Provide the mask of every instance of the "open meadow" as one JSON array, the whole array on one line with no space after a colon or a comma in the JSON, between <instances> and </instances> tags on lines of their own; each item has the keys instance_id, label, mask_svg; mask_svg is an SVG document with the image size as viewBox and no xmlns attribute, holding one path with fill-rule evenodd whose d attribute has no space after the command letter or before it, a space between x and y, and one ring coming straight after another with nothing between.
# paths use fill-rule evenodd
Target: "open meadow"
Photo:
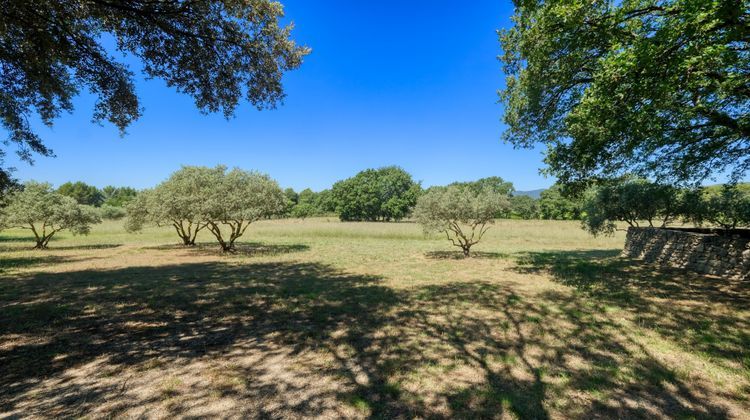
<instances>
[{"instance_id":1,"label":"open meadow","mask_svg":"<svg viewBox=\"0 0 750 420\"><path fill-rule=\"evenodd\" d=\"M675 270L661 270L619 257L625 233L595 239L580 229L580 222L499 220L467 260L440 235L426 237L415 223L342 223L333 218L266 220L251 225L234 255L223 255L205 232L198 237L198 247L184 248L169 228L148 228L138 234L126 234L121 222L111 221L95 226L90 236L74 237L65 231L51 241L49 250L32 250L28 231L10 230L0 235L0 417L187 417L512 418L585 418L608 417L746 418L750 410L750 286Z\"/></svg>"}]
</instances>

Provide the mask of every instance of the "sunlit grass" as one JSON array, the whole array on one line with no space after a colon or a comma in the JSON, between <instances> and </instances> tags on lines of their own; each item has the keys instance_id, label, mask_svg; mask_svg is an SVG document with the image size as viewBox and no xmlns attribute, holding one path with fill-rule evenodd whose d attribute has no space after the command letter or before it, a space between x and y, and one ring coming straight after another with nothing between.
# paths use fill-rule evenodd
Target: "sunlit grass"
<instances>
[{"instance_id":1,"label":"sunlit grass","mask_svg":"<svg viewBox=\"0 0 750 420\"><path fill-rule=\"evenodd\" d=\"M62 233L46 251L31 250L27 232L17 230L0 233L0 416L86 417L139 416L340 417L584 418L599 417L742 417L750 408L750 318L748 286L678 271L663 271L619 257L625 234L594 239L581 230L578 222L499 220L475 249L475 258L465 259L439 235L425 236L415 223L341 223L331 218L259 221L249 229L236 254L224 256L206 233L199 236L200 247L183 248L169 228L150 228L139 234L125 233L120 222L105 222L83 238Z\"/></svg>"}]
</instances>

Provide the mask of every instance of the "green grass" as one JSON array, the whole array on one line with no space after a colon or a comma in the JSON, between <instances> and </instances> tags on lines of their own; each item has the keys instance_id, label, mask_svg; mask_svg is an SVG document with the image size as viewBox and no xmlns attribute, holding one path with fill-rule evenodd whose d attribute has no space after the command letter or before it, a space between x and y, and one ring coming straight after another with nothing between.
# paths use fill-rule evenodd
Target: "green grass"
<instances>
[{"instance_id":1,"label":"green grass","mask_svg":"<svg viewBox=\"0 0 750 420\"><path fill-rule=\"evenodd\" d=\"M222 255L205 234L195 249L181 248L170 229L153 228L135 236L124 232L119 222L102 223L87 237L59 236L46 251L33 251L24 230L0 234L0 416L71 417L165 417L180 416L410 418L551 418L632 417L741 418L750 410L750 295L748 285L652 267L618 257L624 237L590 238L575 222L499 221L476 248L476 258L463 259L440 236L425 237L413 223L343 223L324 218L307 220L263 221L251 227L236 255Z\"/></svg>"}]
</instances>

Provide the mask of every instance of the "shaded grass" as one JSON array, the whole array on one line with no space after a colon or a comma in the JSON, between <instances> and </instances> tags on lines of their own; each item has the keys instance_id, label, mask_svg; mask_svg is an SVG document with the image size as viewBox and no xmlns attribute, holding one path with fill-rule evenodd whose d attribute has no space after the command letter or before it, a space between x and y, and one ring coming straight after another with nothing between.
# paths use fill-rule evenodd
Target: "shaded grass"
<instances>
[{"instance_id":1,"label":"shaded grass","mask_svg":"<svg viewBox=\"0 0 750 420\"><path fill-rule=\"evenodd\" d=\"M39 254L44 257L78 258L82 261L48 260L10 268L0 283L0 414L54 417L168 417L179 416L437 418L647 418L660 417L719 418L740 417L750 407L745 396L750 382L747 347L747 285L727 283L678 271L660 271L619 257L616 240L584 240L573 223L499 223L479 250L485 257L455 260L450 245L432 238L397 241L370 234L374 231L417 236L418 227L408 224L343 224L314 221L267 222L253 228L246 252L229 259L209 250L164 246L175 239L157 231L132 238L118 247L61 249ZM61 246L116 243L121 234L110 225L88 238L65 238ZM2 257L29 257L32 253L4 249ZM359 239L331 232L363 229ZM297 243L286 240L293 229L304 231Z\"/></svg>"}]
</instances>

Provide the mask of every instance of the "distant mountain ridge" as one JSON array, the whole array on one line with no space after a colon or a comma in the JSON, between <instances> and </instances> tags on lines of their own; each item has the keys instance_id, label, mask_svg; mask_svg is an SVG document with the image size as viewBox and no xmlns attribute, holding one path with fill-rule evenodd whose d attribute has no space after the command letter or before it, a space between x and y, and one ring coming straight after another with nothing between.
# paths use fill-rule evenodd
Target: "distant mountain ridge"
<instances>
[{"instance_id":1,"label":"distant mountain ridge","mask_svg":"<svg viewBox=\"0 0 750 420\"><path fill-rule=\"evenodd\" d=\"M513 194L515 196L527 196L531 197L535 199L539 199L542 192L546 190L546 189L542 188L544 189L540 189L525 191L514 191Z\"/></svg>"}]
</instances>

